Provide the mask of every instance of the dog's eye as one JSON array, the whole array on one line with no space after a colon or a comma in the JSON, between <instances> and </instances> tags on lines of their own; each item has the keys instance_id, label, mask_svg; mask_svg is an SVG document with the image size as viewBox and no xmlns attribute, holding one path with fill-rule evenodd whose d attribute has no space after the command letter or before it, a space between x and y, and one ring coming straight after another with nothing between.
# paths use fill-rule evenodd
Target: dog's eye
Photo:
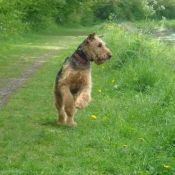
<instances>
[{"instance_id":1,"label":"dog's eye","mask_svg":"<svg viewBox=\"0 0 175 175\"><path fill-rule=\"evenodd\" d=\"M102 47L102 44L100 43L99 42L98 47Z\"/></svg>"}]
</instances>

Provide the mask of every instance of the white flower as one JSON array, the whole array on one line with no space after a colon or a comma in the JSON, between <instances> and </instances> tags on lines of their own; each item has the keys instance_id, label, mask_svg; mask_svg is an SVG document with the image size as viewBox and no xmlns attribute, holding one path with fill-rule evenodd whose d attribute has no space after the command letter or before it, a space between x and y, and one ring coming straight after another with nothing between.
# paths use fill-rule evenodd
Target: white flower
<instances>
[{"instance_id":1,"label":"white flower","mask_svg":"<svg viewBox=\"0 0 175 175\"><path fill-rule=\"evenodd\" d=\"M161 4L161 9L164 10L166 8L162 5Z\"/></svg>"}]
</instances>

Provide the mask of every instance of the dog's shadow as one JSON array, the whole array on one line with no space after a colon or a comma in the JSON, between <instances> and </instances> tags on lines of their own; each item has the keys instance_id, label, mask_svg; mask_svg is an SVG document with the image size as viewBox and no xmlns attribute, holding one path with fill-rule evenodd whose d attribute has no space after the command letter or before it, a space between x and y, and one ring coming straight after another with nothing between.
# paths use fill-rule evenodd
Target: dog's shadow
<instances>
[{"instance_id":1,"label":"dog's shadow","mask_svg":"<svg viewBox=\"0 0 175 175\"><path fill-rule=\"evenodd\" d=\"M77 127L72 127L65 125L67 124L58 125L55 120L44 120L37 123L37 124L42 127L47 127L55 129L68 130L73 130Z\"/></svg>"}]
</instances>

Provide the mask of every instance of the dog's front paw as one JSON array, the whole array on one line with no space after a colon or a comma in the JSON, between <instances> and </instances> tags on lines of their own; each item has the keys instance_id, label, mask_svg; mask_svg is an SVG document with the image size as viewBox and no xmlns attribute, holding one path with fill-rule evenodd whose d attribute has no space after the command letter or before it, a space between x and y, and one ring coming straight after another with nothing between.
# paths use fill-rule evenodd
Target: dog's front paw
<instances>
[{"instance_id":1,"label":"dog's front paw","mask_svg":"<svg viewBox=\"0 0 175 175\"><path fill-rule=\"evenodd\" d=\"M83 95L85 96L81 96L80 99L79 97L75 103L75 107L78 109L82 109L85 108L90 100L90 97L87 95Z\"/></svg>"},{"instance_id":2,"label":"dog's front paw","mask_svg":"<svg viewBox=\"0 0 175 175\"><path fill-rule=\"evenodd\" d=\"M81 109L85 107L83 104L84 103L77 102L76 101L75 106L77 109Z\"/></svg>"},{"instance_id":3,"label":"dog's front paw","mask_svg":"<svg viewBox=\"0 0 175 175\"><path fill-rule=\"evenodd\" d=\"M78 109L82 109L86 107L88 103L87 101L82 101L84 102L77 102L75 103L75 107Z\"/></svg>"}]
</instances>

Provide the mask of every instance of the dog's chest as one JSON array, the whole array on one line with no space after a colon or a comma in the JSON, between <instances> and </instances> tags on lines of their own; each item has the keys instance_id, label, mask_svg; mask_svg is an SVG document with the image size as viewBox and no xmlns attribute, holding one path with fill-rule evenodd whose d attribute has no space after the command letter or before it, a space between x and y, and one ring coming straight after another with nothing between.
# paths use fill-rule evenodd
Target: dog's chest
<instances>
[{"instance_id":1,"label":"dog's chest","mask_svg":"<svg viewBox=\"0 0 175 175\"><path fill-rule=\"evenodd\" d=\"M87 85L91 84L91 76L90 71L76 71L78 72L74 71L76 72L72 72L69 77L69 82L70 80L69 84L71 88L71 89L75 89L80 88Z\"/></svg>"},{"instance_id":2,"label":"dog's chest","mask_svg":"<svg viewBox=\"0 0 175 175\"><path fill-rule=\"evenodd\" d=\"M61 86L68 86L72 92L76 91L80 91L79 90L84 88L88 86L88 88L91 88L91 69L89 68L79 69L78 70L71 67L70 68L70 64L65 64L62 69L62 70L58 85Z\"/></svg>"}]
</instances>

